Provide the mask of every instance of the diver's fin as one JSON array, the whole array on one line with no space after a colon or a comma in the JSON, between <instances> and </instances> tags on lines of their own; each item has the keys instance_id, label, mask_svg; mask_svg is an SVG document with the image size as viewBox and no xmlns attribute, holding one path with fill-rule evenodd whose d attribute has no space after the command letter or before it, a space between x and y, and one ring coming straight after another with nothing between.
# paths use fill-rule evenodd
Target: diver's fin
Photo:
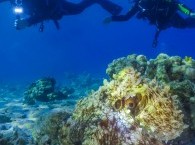
<instances>
[{"instance_id":1,"label":"diver's fin","mask_svg":"<svg viewBox=\"0 0 195 145\"><path fill-rule=\"evenodd\" d=\"M43 22L42 21L39 28L39 32L43 32L45 27Z\"/></svg>"},{"instance_id":2,"label":"diver's fin","mask_svg":"<svg viewBox=\"0 0 195 145\"><path fill-rule=\"evenodd\" d=\"M187 24L187 28L195 28L195 18L189 17L190 18L186 18L185 20Z\"/></svg>"},{"instance_id":3,"label":"diver's fin","mask_svg":"<svg viewBox=\"0 0 195 145\"><path fill-rule=\"evenodd\" d=\"M60 27L58 20L57 22L57 20L53 20L54 24L59 31Z\"/></svg>"},{"instance_id":4,"label":"diver's fin","mask_svg":"<svg viewBox=\"0 0 195 145\"><path fill-rule=\"evenodd\" d=\"M122 7L108 0L99 0L96 2L102 6L102 7L113 15L117 15L122 11Z\"/></svg>"},{"instance_id":5,"label":"diver's fin","mask_svg":"<svg viewBox=\"0 0 195 145\"><path fill-rule=\"evenodd\" d=\"M156 48L158 44L158 38L160 34L161 30L158 28L157 28L154 38L152 46L154 48Z\"/></svg>"}]
</instances>

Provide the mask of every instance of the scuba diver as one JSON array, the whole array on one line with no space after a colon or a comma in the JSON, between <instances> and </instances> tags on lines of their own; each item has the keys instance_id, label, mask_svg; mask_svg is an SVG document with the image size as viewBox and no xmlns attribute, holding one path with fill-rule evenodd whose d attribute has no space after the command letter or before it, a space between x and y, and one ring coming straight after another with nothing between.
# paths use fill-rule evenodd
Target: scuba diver
<instances>
[{"instance_id":1,"label":"scuba diver","mask_svg":"<svg viewBox=\"0 0 195 145\"><path fill-rule=\"evenodd\" d=\"M113 21L126 21L133 17L135 14L138 19L145 19L149 20L150 24L155 25L157 29L155 35L153 42L153 47L156 47L158 42L158 38L161 31L166 29L170 27L181 28L181 29L186 28L195 28L195 12L194 12L183 4L184 3L181 3L177 0L134 0L134 4L130 10L124 15L113 16L105 19L103 23L109 23ZM179 12L179 11L183 13L188 16L187 18L183 17Z\"/></svg>"},{"instance_id":2,"label":"scuba diver","mask_svg":"<svg viewBox=\"0 0 195 145\"><path fill-rule=\"evenodd\" d=\"M15 12L17 17L15 23L15 28L19 30L33 25L39 23L41 23L40 27L40 31L43 31L44 25L43 26L43 21L48 20L53 20L55 25L56 25L57 29L59 29L59 25L58 20L59 20L65 15L75 15L80 13L90 6L97 3L98 4L106 10L113 15L115 15L119 14L122 9L122 7L121 7L116 4L115 4L108 0L83 0L79 3L75 3L69 2L65 0L0 0L0 2L8 1L12 2L11 3L15 8ZM29 15L29 17L27 18L21 18L21 14L19 13L23 13Z\"/></svg>"}]
</instances>

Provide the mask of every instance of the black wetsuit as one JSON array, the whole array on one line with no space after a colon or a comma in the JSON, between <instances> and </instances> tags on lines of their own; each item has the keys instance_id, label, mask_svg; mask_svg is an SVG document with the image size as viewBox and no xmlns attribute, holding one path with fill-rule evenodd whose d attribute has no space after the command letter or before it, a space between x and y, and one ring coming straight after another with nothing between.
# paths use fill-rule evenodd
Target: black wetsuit
<instances>
[{"instance_id":1,"label":"black wetsuit","mask_svg":"<svg viewBox=\"0 0 195 145\"><path fill-rule=\"evenodd\" d=\"M119 14L122 9L121 7L115 4L108 0L83 0L79 3L78 4L66 1L67 0L22 0L22 5L24 9L24 13L29 15L30 16L27 20L30 26L31 25L41 22L45 20L57 20L61 19L64 15L73 15L81 13L84 10L88 7L96 3L102 6L102 7L113 15L115 15Z\"/></svg>"},{"instance_id":2,"label":"black wetsuit","mask_svg":"<svg viewBox=\"0 0 195 145\"><path fill-rule=\"evenodd\" d=\"M135 15L137 15L137 19L138 18L148 19L151 24L156 25L158 29L162 30L168 28L168 27L185 28L190 27L188 28L194 27L195 29L195 19L193 18L184 18L177 12L180 11L181 11L189 15L189 14L191 10L176 0L136 0L133 7L132 8L129 12L124 15L114 16L112 16L112 21L126 21L128 20ZM184 7L182 8L189 12L186 12L182 11L180 7Z\"/></svg>"}]
</instances>

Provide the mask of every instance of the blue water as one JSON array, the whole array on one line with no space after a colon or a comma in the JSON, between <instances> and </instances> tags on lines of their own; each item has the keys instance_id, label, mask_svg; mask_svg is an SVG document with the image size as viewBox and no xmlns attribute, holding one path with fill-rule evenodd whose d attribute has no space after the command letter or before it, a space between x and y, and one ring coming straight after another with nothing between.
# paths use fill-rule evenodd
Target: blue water
<instances>
[{"instance_id":1,"label":"blue water","mask_svg":"<svg viewBox=\"0 0 195 145\"><path fill-rule=\"evenodd\" d=\"M45 23L45 29L43 33L38 32L39 26L32 27L17 31L13 26L15 17L12 12L12 8L9 3L4 3L0 5L1 14L0 12L0 80L10 80L35 79L44 76L53 76L57 78L62 76L67 72L87 72L100 75L104 75L108 64L114 59L134 53L139 54L143 54L150 58L154 58L160 53L166 53L170 55L178 55L182 57L187 56L191 56L195 58L195 43L194 39L195 33L195 29L189 29L181 30L172 28L161 33L159 40L159 44L157 48L151 48L153 38L155 31L155 27L148 24L148 21L138 20L134 18L125 22L116 22L106 25L102 23L103 19L111 15L97 5L95 5L85 10L82 14L71 16L65 16L60 22L61 29L57 31L52 21ZM124 1L114 0L112 1L119 4L124 7L123 13L127 12L130 5L127 0ZM186 0L185 4L195 9L195 2L192 0ZM78 2L78 0L72 0L72 2Z\"/></svg>"}]
</instances>

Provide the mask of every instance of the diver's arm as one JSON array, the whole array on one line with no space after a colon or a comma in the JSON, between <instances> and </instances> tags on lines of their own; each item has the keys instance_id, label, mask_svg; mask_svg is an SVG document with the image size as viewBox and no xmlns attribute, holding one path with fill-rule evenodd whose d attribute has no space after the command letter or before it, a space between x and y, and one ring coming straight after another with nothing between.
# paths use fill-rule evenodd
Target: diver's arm
<instances>
[{"instance_id":1,"label":"diver's arm","mask_svg":"<svg viewBox=\"0 0 195 145\"><path fill-rule=\"evenodd\" d=\"M138 4L134 5L132 9L126 14L124 15L112 16L111 19L113 21L126 21L133 17L138 11L139 9L137 5Z\"/></svg>"},{"instance_id":2,"label":"diver's arm","mask_svg":"<svg viewBox=\"0 0 195 145\"><path fill-rule=\"evenodd\" d=\"M179 3L178 5L177 3L178 9L178 10L185 14L189 16L195 17L195 12L191 11L193 10L189 8L185 5L181 3Z\"/></svg>"},{"instance_id":3,"label":"diver's arm","mask_svg":"<svg viewBox=\"0 0 195 145\"><path fill-rule=\"evenodd\" d=\"M47 20L49 20L49 18L45 16L32 16L26 19L27 23L28 21L28 26L31 26L44 21Z\"/></svg>"},{"instance_id":4,"label":"diver's arm","mask_svg":"<svg viewBox=\"0 0 195 145\"><path fill-rule=\"evenodd\" d=\"M17 19L15 22L15 26L17 30L19 30L23 29L27 27L29 27L33 25L44 21L45 20L49 20L45 17L38 16L40 17L36 16L31 16L31 17L24 19Z\"/></svg>"}]
</instances>

